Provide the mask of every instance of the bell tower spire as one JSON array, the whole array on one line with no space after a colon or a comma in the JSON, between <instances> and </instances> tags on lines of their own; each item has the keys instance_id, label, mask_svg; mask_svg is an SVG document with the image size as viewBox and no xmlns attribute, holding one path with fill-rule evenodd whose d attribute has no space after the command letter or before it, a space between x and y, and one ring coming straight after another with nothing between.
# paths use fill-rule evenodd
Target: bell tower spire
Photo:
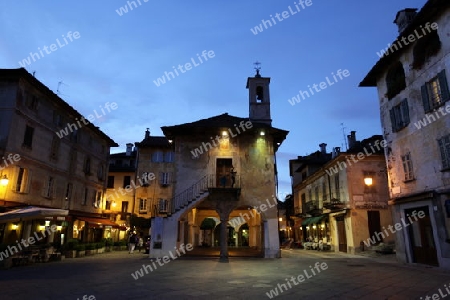
<instances>
[{"instance_id":1,"label":"bell tower spire","mask_svg":"<svg viewBox=\"0 0 450 300\"><path fill-rule=\"evenodd\" d=\"M268 77L262 77L260 74L261 66L260 68L261 63L257 61L254 63L255 67L256 73L254 77L248 77L247 82L246 88L249 89L249 116L250 120L256 122L265 123L271 126L270 101L270 94L269 90L270 78Z\"/></svg>"}]
</instances>

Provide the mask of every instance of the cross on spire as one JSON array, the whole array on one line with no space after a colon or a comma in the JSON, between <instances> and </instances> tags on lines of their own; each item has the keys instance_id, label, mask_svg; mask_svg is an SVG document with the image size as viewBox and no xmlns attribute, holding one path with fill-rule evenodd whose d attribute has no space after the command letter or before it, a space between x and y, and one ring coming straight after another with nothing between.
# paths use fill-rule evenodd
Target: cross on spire
<instances>
[{"instance_id":1,"label":"cross on spire","mask_svg":"<svg viewBox=\"0 0 450 300\"><path fill-rule=\"evenodd\" d=\"M257 61L254 63L255 67L254 69L256 70L256 76L254 77L260 77L260 73L259 72L261 69L260 65L262 64L258 61Z\"/></svg>"}]
</instances>

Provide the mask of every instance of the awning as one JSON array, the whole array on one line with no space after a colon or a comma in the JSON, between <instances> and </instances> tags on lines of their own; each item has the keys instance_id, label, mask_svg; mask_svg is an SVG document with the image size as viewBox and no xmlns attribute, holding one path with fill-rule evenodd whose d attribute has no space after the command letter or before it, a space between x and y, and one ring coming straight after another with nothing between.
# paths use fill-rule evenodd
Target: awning
<instances>
[{"instance_id":1,"label":"awning","mask_svg":"<svg viewBox=\"0 0 450 300\"><path fill-rule=\"evenodd\" d=\"M101 227L106 226L110 226L116 228L122 228L121 226L112 221L108 219L97 218L83 217L77 217L78 220L84 221L92 225L98 225L92 227L97 227L97 226Z\"/></svg>"},{"instance_id":2,"label":"awning","mask_svg":"<svg viewBox=\"0 0 450 300\"><path fill-rule=\"evenodd\" d=\"M322 216L311 217L304 220L303 219L302 226L307 226L307 225L320 223L322 220L327 218L329 216L327 215L320 215Z\"/></svg>"},{"instance_id":3,"label":"awning","mask_svg":"<svg viewBox=\"0 0 450 300\"><path fill-rule=\"evenodd\" d=\"M58 209L44 208L29 206L29 207L17 209L4 213L0 213L0 223L13 222L18 221L38 219L48 217L63 217L68 215L68 210Z\"/></svg>"}]
</instances>

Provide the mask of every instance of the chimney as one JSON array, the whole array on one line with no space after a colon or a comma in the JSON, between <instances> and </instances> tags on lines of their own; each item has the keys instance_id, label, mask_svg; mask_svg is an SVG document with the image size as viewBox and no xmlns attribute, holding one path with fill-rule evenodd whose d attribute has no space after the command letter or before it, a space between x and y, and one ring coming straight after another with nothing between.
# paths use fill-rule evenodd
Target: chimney
<instances>
[{"instance_id":1,"label":"chimney","mask_svg":"<svg viewBox=\"0 0 450 300\"><path fill-rule=\"evenodd\" d=\"M320 145L319 143L320 150L322 154L326 154L326 148L327 144L325 143L321 143Z\"/></svg>"},{"instance_id":2,"label":"chimney","mask_svg":"<svg viewBox=\"0 0 450 300\"><path fill-rule=\"evenodd\" d=\"M148 127L145 132L145 139L149 138L150 136L150 132Z\"/></svg>"},{"instance_id":3,"label":"chimney","mask_svg":"<svg viewBox=\"0 0 450 300\"><path fill-rule=\"evenodd\" d=\"M348 148L350 149L354 147L356 143L356 131L352 131L351 130L350 135L347 135L348 143Z\"/></svg>"},{"instance_id":4,"label":"chimney","mask_svg":"<svg viewBox=\"0 0 450 300\"><path fill-rule=\"evenodd\" d=\"M126 156L131 156L133 145L132 143L127 143L126 146Z\"/></svg>"},{"instance_id":5,"label":"chimney","mask_svg":"<svg viewBox=\"0 0 450 300\"><path fill-rule=\"evenodd\" d=\"M415 8L407 8L398 12L393 23L394 23L398 26L398 30L399 34L403 34L401 33L410 25L417 14L417 9Z\"/></svg>"},{"instance_id":6,"label":"chimney","mask_svg":"<svg viewBox=\"0 0 450 300\"><path fill-rule=\"evenodd\" d=\"M333 150L332 154L332 158L333 158L337 157L340 153L340 147L334 147Z\"/></svg>"}]
</instances>

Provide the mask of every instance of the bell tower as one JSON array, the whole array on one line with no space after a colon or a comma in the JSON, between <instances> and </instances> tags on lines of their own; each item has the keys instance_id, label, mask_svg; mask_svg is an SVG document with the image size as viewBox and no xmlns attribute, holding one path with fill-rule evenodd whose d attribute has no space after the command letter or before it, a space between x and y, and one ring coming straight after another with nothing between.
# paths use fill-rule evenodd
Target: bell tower
<instances>
[{"instance_id":1,"label":"bell tower","mask_svg":"<svg viewBox=\"0 0 450 300\"><path fill-rule=\"evenodd\" d=\"M260 63L255 61L254 66L255 64L256 76L247 78L247 83L246 88L249 89L249 116L250 120L256 122L265 123L271 126L270 101L270 94L269 90L270 78L268 77L261 77L260 72Z\"/></svg>"}]
</instances>

